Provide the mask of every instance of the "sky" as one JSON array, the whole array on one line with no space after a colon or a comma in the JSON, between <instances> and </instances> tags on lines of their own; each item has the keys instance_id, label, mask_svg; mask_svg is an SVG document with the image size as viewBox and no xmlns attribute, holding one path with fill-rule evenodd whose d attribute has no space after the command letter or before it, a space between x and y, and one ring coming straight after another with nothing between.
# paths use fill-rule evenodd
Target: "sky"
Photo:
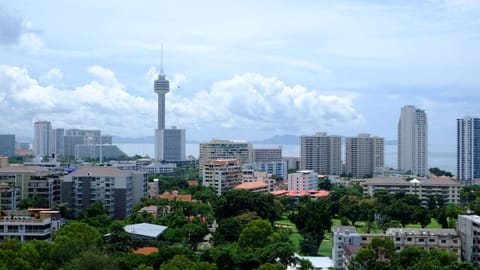
<instances>
[{"instance_id":1,"label":"sky","mask_svg":"<svg viewBox=\"0 0 480 270\"><path fill-rule=\"evenodd\" d=\"M33 137L33 122L49 120L54 128L101 129L103 134L125 137L153 136L157 117L157 97L153 90L153 82L161 68L161 49L163 44L163 69L172 86L166 97L166 125L186 129L187 140L205 141L213 138L224 139L259 140L282 134L309 135L319 132L347 136L369 133L389 140L396 139L398 119L402 105L413 105L427 111L430 144L453 145L456 139L456 118L480 115L480 0L324 1L115 1L111 0L51 1L3 0L0 5L0 134Z\"/></svg>"}]
</instances>

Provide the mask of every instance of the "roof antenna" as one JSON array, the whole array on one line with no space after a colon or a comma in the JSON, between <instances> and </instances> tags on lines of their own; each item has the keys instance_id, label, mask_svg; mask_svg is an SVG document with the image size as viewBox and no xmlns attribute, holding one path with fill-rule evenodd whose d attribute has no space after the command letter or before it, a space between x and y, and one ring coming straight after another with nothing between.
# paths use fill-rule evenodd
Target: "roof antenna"
<instances>
[{"instance_id":1,"label":"roof antenna","mask_svg":"<svg viewBox=\"0 0 480 270\"><path fill-rule=\"evenodd\" d=\"M161 43L161 67L160 74L164 75L163 64L163 43Z\"/></svg>"}]
</instances>

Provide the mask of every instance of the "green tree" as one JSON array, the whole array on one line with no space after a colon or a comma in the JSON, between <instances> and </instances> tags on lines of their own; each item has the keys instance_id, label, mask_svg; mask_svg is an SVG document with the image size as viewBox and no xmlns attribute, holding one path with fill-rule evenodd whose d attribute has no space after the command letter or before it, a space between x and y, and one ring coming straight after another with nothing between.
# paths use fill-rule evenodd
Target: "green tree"
<instances>
[{"instance_id":1,"label":"green tree","mask_svg":"<svg viewBox=\"0 0 480 270\"><path fill-rule=\"evenodd\" d=\"M270 222L265 220L258 219L252 221L247 224L240 234L238 242L240 247L247 248L247 247L252 248L261 248L271 243L272 239L273 230L272 226Z\"/></svg>"},{"instance_id":2,"label":"green tree","mask_svg":"<svg viewBox=\"0 0 480 270\"><path fill-rule=\"evenodd\" d=\"M267 263L260 265L260 267L256 270L282 270L286 268L281 264L275 263L274 263Z\"/></svg>"},{"instance_id":3,"label":"green tree","mask_svg":"<svg viewBox=\"0 0 480 270\"><path fill-rule=\"evenodd\" d=\"M355 226L355 222L358 221L362 214L362 209L360 203L360 198L356 196L348 195L344 195L340 200L340 207L339 214L341 217L345 217L349 219L351 222L353 226Z\"/></svg>"}]
</instances>

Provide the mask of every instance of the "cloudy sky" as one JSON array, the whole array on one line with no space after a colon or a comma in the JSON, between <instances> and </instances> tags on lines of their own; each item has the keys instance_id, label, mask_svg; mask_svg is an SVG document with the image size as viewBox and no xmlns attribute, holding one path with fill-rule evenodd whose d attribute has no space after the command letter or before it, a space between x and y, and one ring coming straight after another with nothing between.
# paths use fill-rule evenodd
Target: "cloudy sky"
<instances>
[{"instance_id":1,"label":"cloudy sky","mask_svg":"<svg viewBox=\"0 0 480 270\"><path fill-rule=\"evenodd\" d=\"M153 81L160 69L162 42L164 49L164 71L172 86L167 98L166 124L187 129L187 140L230 139L264 139L276 134L308 135L319 131L348 136L366 133L396 140L396 128L401 106L411 104L427 111L431 144L455 144L455 119L467 115L479 116L480 103L480 0L383 1L116 1L112 0L48 1L5 0L0 3L0 134L14 133L18 136L33 137L33 121L50 120L54 127L100 129L106 134L128 137L152 136L156 125L156 96L152 88Z\"/></svg>"}]
</instances>

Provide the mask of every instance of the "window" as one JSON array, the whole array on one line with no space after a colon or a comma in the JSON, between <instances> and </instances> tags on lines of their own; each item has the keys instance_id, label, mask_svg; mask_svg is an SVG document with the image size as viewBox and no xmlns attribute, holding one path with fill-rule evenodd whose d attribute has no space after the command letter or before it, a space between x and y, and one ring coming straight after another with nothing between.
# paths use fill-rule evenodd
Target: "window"
<instances>
[{"instance_id":1,"label":"window","mask_svg":"<svg viewBox=\"0 0 480 270\"><path fill-rule=\"evenodd\" d=\"M433 238L429 239L429 241L430 243L435 242L435 239L431 239Z\"/></svg>"},{"instance_id":2,"label":"window","mask_svg":"<svg viewBox=\"0 0 480 270\"><path fill-rule=\"evenodd\" d=\"M426 239L421 238L417 241L422 242L426 241L424 240Z\"/></svg>"}]
</instances>

